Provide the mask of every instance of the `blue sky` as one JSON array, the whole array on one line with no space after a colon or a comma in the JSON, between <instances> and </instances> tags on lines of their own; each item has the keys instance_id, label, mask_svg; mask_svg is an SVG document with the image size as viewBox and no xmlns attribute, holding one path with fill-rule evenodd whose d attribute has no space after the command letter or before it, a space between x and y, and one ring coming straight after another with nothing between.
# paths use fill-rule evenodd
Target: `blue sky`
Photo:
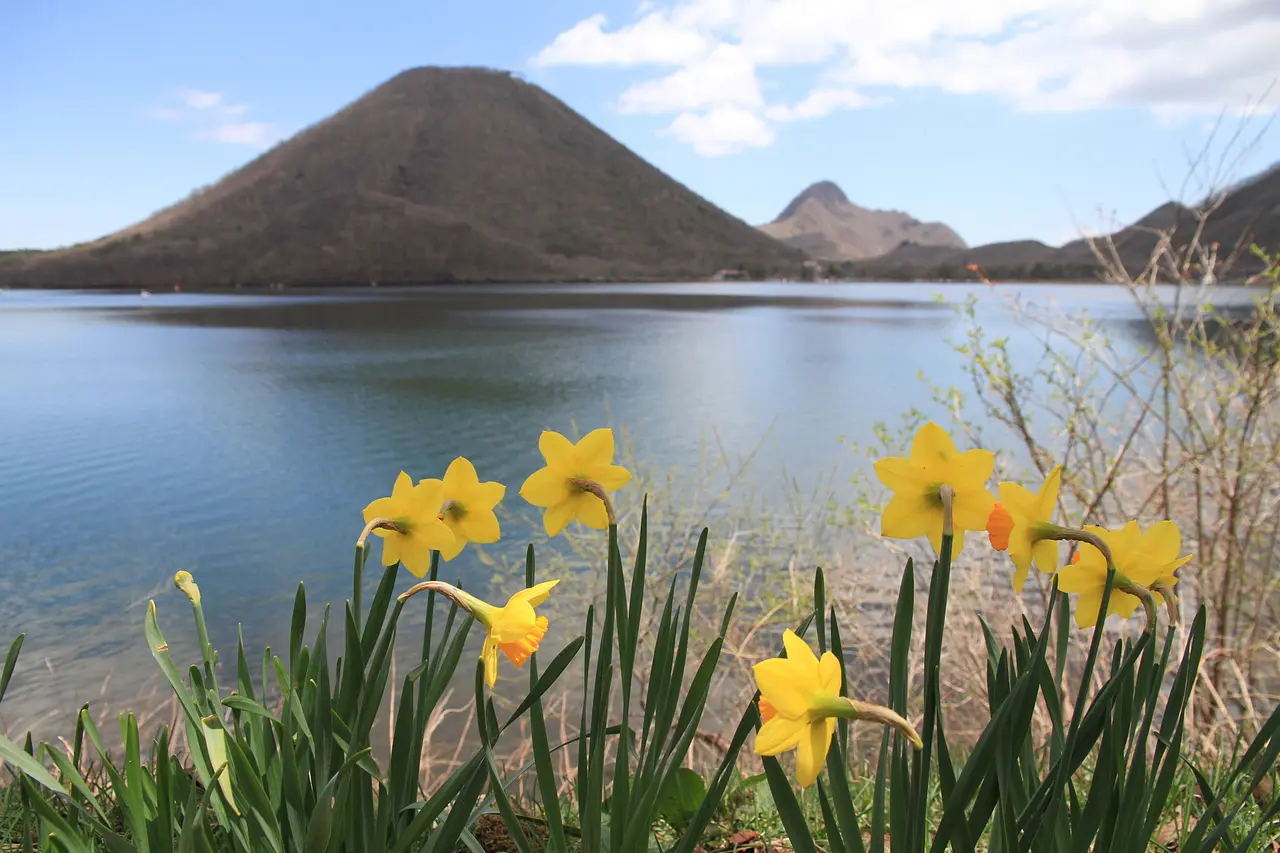
<instances>
[{"instance_id":1,"label":"blue sky","mask_svg":"<svg viewBox=\"0 0 1280 853\"><path fill-rule=\"evenodd\" d=\"M971 244L1028 237L1059 244L1078 230L1139 217L1181 186L1189 152L1204 146L1215 118L1228 111L1213 150L1218 153L1252 108L1243 141L1263 130L1280 101L1274 82L1280 75L1280 6L1272 0L683 0L491 0L346 3L223 0L219 5L130 0L104 4L10 0L0 6L0 248L51 247L96 238L143 218L247 161L269 145L318 121L405 68L421 65L481 65L515 70L547 89L658 167L730 212L754 224L770 220L803 186L820 179L836 180L854 202L948 222ZM1233 172L1245 174L1280 160L1280 126L1253 145L1232 147Z\"/></svg>"}]
</instances>

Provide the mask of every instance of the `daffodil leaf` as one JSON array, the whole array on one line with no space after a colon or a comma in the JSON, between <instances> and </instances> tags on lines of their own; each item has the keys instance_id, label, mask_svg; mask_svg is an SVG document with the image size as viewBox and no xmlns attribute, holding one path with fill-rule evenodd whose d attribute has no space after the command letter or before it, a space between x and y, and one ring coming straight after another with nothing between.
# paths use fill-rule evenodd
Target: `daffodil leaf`
<instances>
[{"instance_id":1,"label":"daffodil leaf","mask_svg":"<svg viewBox=\"0 0 1280 853\"><path fill-rule=\"evenodd\" d=\"M1 703L16 665L25 637L25 633L20 633L13 641L6 655L3 668L0 672L0 701Z\"/></svg>"}]
</instances>

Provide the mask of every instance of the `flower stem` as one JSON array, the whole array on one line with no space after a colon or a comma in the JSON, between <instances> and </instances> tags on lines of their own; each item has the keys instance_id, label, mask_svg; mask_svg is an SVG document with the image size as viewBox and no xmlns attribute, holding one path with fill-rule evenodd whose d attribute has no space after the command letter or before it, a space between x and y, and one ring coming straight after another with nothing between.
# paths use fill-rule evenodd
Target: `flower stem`
<instances>
[{"instance_id":1,"label":"flower stem","mask_svg":"<svg viewBox=\"0 0 1280 853\"><path fill-rule=\"evenodd\" d=\"M604 487L594 480L572 477L570 483L581 491L592 494L602 501L606 510L608 520L610 525L617 525L617 520L613 505Z\"/></svg>"},{"instance_id":2,"label":"flower stem","mask_svg":"<svg viewBox=\"0 0 1280 853\"><path fill-rule=\"evenodd\" d=\"M951 485L943 483L939 489L939 497L941 501L943 510L943 520L942 535L946 537L954 536L954 512L953 507L955 494L954 489Z\"/></svg>"},{"instance_id":3,"label":"flower stem","mask_svg":"<svg viewBox=\"0 0 1280 853\"><path fill-rule=\"evenodd\" d=\"M1170 626L1178 625L1179 600L1171 587L1162 580L1157 579L1151 586L1150 589L1161 596L1164 601L1169 619Z\"/></svg>"},{"instance_id":4,"label":"flower stem","mask_svg":"<svg viewBox=\"0 0 1280 853\"><path fill-rule=\"evenodd\" d=\"M402 534L406 533L405 529L398 523L394 519L378 517L370 520L365 526L358 539L356 545L356 549L363 549L367 539L371 532L377 529L387 529L395 531Z\"/></svg>"},{"instance_id":5,"label":"flower stem","mask_svg":"<svg viewBox=\"0 0 1280 853\"><path fill-rule=\"evenodd\" d=\"M852 699L845 698L852 711L852 719L869 721L895 729L908 739L914 748L920 751L923 747L923 740L912 724L889 708Z\"/></svg>"},{"instance_id":6,"label":"flower stem","mask_svg":"<svg viewBox=\"0 0 1280 853\"><path fill-rule=\"evenodd\" d=\"M1109 546L1099 537L1091 532L1075 528L1055 527L1051 530L1046 530L1040 538L1045 539L1079 542L1089 544L1098 549L1103 556L1108 566L1112 566L1113 561Z\"/></svg>"}]
</instances>

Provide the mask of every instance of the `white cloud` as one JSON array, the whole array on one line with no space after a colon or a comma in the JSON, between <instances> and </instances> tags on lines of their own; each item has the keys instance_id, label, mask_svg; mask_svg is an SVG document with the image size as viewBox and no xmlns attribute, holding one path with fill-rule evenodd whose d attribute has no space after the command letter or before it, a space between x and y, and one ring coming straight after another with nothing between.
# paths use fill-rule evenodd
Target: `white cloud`
<instances>
[{"instance_id":1,"label":"white cloud","mask_svg":"<svg viewBox=\"0 0 1280 853\"><path fill-rule=\"evenodd\" d=\"M543 66L569 64L605 65L678 64L695 59L709 50L712 44L695 30L670 23L664 14L656 13L647 16L628 28L610 33L603 32L607 18L601 14L593 15L561 34L532 60L534 65Z\"/></svg>"},{"instance_id":2,"label":"white cloud","mask_svg":"<svg viewBox=\"0 0 1280 853\"><path fill-rule=\"evenodd\" d=\"M725 44L717 47L706 57L696 61L665 77L645 82L633 87L622 94L619 104L622 111L628 113L662 113L705 109L720 106L732 106L758 110L764 102L757 84L754 65L739 47Z\"/></svg>"},{"instance_id":3,"label":"white cloud","mask_svg":"<svg viewBox=\"0 0 1280 853\"><path fill-rule=\"evenodd\" d=\"M181 92L181 99L188 107L198 110L207 110L218 106L223 101L223 96L219 93L193 89L188 89Z\"/></svg>"},{"instance_id":4,"label":"white cloud","mask_svg":"<svg viewBox=\"0 0 1280 853\"><path fill-rule=\"evenodd\" d=\"M853 89L819 88L813 90L808 96L794 105L778 105L768 108L765 113L767 118L780 122L815 119L825 117L838 110L845 109L857 109L877 106L887 102L884 98L872 97Z\"/></svg>"},{"instance_id":5,"label":"white cloud","mask_svg":"<svg viewBox=\"0 0 1280 853\"><path fill-rule=\"evenodd\" d=\"M168 123L183 124L190 127L191 138L229 144L241 145L257 149L265 148L281 138L282 134L277 126L268 122L247 119L250 109L249 105L241 103L229 103L223 94L200 89L183 89L172 93L166 100L166 104L146 109L143 114L150 118Z\"/></svg>"},{"instance_id":6,"label":"white cloud","mask_svg":"<svg viewBox=\"0 0 1280 853\"><path fill-rule=\"evenodd\" d=\"M775 134L771 126L752 111L734 106L719 106L703 113L691 112L681 113L664 132L674 136L681 141L692 145L697 154L709 157L717 157L755 147L768 146L774 142Z\"/></svg>"},{"instance_id":7,"label":"white cloud","mask_svg":"<svg viewBox=\"0 0 1280 853\"><path fill-rule=\"evenodd\" d=\"M209 138L218 142L242 145L255 148L263 148L267 147L279 138L279 132L275 125L264 122L254 122L231 122L217 125L209 133Z\"/></svg>"},{"instance_id":8,"label":"white cloud","mask_svg":"<svg viewBox=\"0 0 1280 853\"><path fill-rule=\"evenodd\" d=\"M604 15L592 15L564 32L533 59L538 66L668 66L664 72L630 87L618 100L623 112L679 114L670 129L701 151L721 153L767 142L742 143L741 138L772 139L775 123L820 118L836 110L875 106L897 91L918 89L996 97L1026 111L1139 107L1172 121L1242 109L1280 76L1280 3L1271 0L851 0L644 0L633 22L609 26ZM816 72L820 82L797 103L766 102L770 74L784 66L802 66Z\"/></svg>"},{"instance_id":9,"label":"white cloud","mask_svg":"<svg viewBox=\"0 0 1280 853\"><path fill-rule=\"evenodd\" d=\"M169 107L158 107L148 109L144 111L145 115L156 120L175 123L183 121L186 116L185 112L181 109Z\"/></svg>"}]
</instances>

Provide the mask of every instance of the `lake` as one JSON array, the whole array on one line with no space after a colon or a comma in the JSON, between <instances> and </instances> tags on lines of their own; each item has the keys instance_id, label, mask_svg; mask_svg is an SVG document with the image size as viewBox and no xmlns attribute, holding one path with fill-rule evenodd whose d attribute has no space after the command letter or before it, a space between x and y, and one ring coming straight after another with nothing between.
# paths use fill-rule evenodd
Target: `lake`
<instances>
[{"instance_id":1,"label":"lake","mask_svg":"<svg viewBox=\"0 0 1280 853\"><path fill-rule=\"evenodd\" d=\"M174 570L189 569L201 586L215 644L232 660L237 621L250 648L284 644L296 583L305 579L311 603L340 600L349 592L351 554L365 504L387 493L402 467L416 478L441 475L454 455L467 455L485 478L508 484L507 505L519 505L518 486L541 462L536 443L542 428L578 435L601 424L629 432L637 457L665 466L696 464L707 442L719 442L730 455L760 449L758 467L805 481L823 476L839 484L865 466L838 439L865 440L876 420L893 420L913 405L935 413L920 371L938 386L966 381L946 339L964 329L950 306L976 293L984 327L1010 337L1014 353L1036 354L1038 344L1006 307L1013 296L1106 318L1125 336L1137 315L1123 290L1102 286L987 286L907 284L665 284L661 285L490 286L271 295L118 294L8 291L0 295L0 643L25 630L23 660L0 713L0 730L68 733L80 702L93 701L102 713L162 693L140 629L147 599L155 598L174 651L191 652L189 607L170 585ZM517 556L534 536L523 511L505 518L504 541L490 549ZM470 548L448 567L482 591L494 572Z\"/></svg>"}]
</instances>

